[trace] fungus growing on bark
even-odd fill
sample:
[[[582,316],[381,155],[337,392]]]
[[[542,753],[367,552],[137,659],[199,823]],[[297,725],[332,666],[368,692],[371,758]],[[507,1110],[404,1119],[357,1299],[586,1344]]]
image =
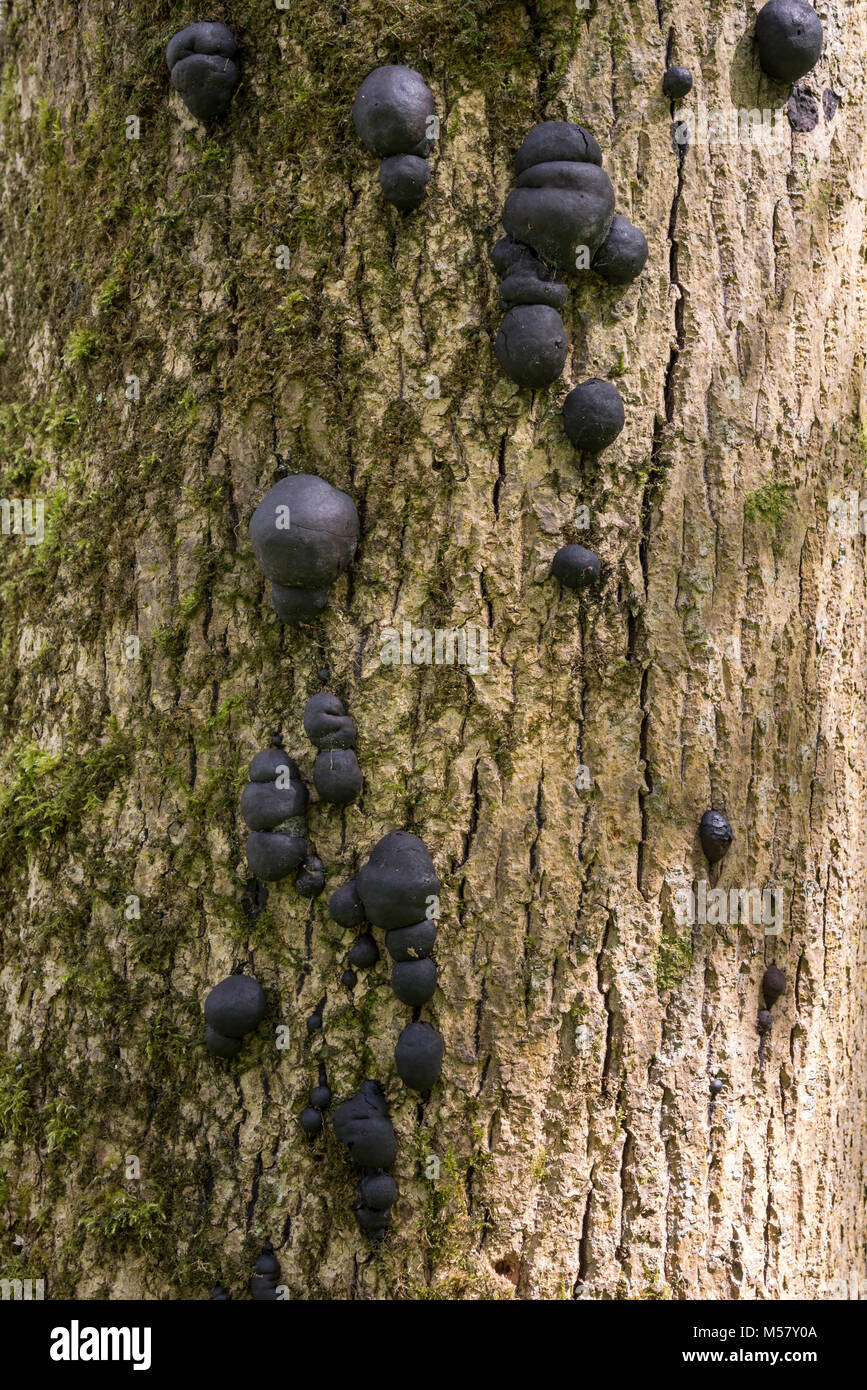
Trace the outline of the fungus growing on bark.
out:
[[[546,121],[535,125],[527,134],[514,159],[515,174],[519,176],[526,170],[535,165],[564,161],[593,164],[601,167],[602,157],[601,150],[594,136],[586,129],[570,122]]]
[[[303,1110],[299,1118],[299,1122],[303,1130],[311,1137],[318,1135],[321,1131],[323,1127],[323,1121],[322,1116],[317,1108],[309,1107]]]
[[[313,695],[307,702],[303,717],[303,727],[308,738],[318,750],[337,749],[346,750],[355,748],[357,736],[357,727],[353,718],[346,714],[344,702],[327,690]]]
[[[373,1211],[387,1211],[395,1202],[399,1194],[395,1180],[391,1175],[385,1172],[369,1172],[358,1183],[357,1196],[360,1204]]]
[[[518,304],[508,310],[503,319],[495,343],[495,353],[501,366],[508,376],[521,386],[535,389],[551,385],[560,375],[566,362],[567,344],[565,327],[558,311],[545,303]]]
[[[231,1293],[227,1291],[218,1281],[211,1291],[209,1297],[210,1301],[231,1301]]]
[[[699,826],[699,836],[702,848],[708,861],[713,864],[721,860],[727,852],[734,838],[730,823],[724,814],[715,810],[707,810],[702,817]]]
[[[723,1090],[723,1082],[718,1078],[712,1078],[710,1082],[710,1090],[713,1095],[717,1095]]]
[[[369,151],[381,159],[380,183],[384,196],[402,211],[412,210],[422,201],[430,174],[426,156],[430,151],[429,123],[434,114],[434,97],[421,75],[411,68],[395,64],[375,68],[364,80],[358,90],[353,106],[353,119],[357,134]]]
[[[514,272],[508,275],[502,282],[500,288],[500,304],[507,309],[519,305],[543,304],[558,310],[564,307],[568,298],[568,287],[565,283],[555,280],[544,281],[535,275],[525,270],[519,265]]]
[[[363,933],[356,940],[350,950],[348,958],[350,965],[357,969],[367,969],[374,965],[379,958],[379,949],[371,933]]]
[[[412,1007],[418,1007],[426,1003],[435,993],[437,981],[437,966],[430,958],[395,963],[392,970],[391,985],[395,996],[402,1002]]]
[[[188,26],[174,35],[167,45],[166,60],[173,86],[195,118],[205,125],[218,120],[228,112],[240,75],[234,60],[237,53],[237,46],[231,31],[222,24],[213,22],[199,22]]]
[[[249,530],[255,557],[263,573],[272,583],[272,599],[279,618],[286,623],[305,622],[325,607],[331,584],[350,564],[356,549],[359,531],[358,513],[352,499],[316,475],[302,474],[283,478],[268,492],[251,517]]]
[[[670,100],[678,100],[686,96],[693,86],[693,77],[691,71],[683,66],[673,65],[666,70],[663,79],[663,92]]]
[[[242,1038],[226,1037],[208,1025],[205,1032],[205,1045],[212,1054],[226,1058],[234,1057],[240,1051],[242,1044]]]
[[[601,571],[601,565],[598,557],[591,551],[577,544],[572,544],[559,548],[552,561],[551,574],[565,587],[577,591],[589,586],[599,579]]]
[[[517,186],[507,197],[502,216],[503,225],[509,235],[534,249],[540,257],[563,270],[575,271],[579,248],[586,248],[590,257],[599,248],[609,230],[615,209],[614,191],[608,176],[597,164],[556,161],[534,165],[524,170],[517,179]]]
[[[766,1009],[758,1010],[757,1019],[757,1030],[762,1034],[768,1033],[772,1026],[772,1014]]]
[[[321,750],[314,765],[313,780],[321,799],[331,804],[344,805],[351,803],[360,795],[363,783],[362,773],[354,749],[357,733],[355,721],[346,714],[343,702],[330,692],[325,691],[312,696],[306,705],[303,722],[306,733],[315,746]]]
[[[223,980],[211,990],[205,1001],[206,1044],[211,1052],[223,1056],[234,1056],[239,1049],[241,1038],[256,1028],[264,1016],[266,1005],[266,998],[261,986],[251,975],[232,975]]]
[[[279,881],[300,865],[306,856],[305,819],[308,794],[297,766],[275,738],[275,746],[256,754],[249,764],[249,781],[241,796],[241,813],[251,832],[247,839],[245,850],[249,868],[256,877],[266,882]]]
[[[429,1023],[416,1021],[409,1024],[400,1034],[395,1050],[395,1061],[398,1074],[409,1088],[422,1093],[429,1091],[440,1076],[444,1047],[442,1036]]]
[[[250,1282],[251,1297],[255,1301],[276,1301],[276,1290],[281,1270],[270,1240],[266,1240],[261,1252],[255,1263],[255,1271]]]
[[[615,214],[607,234],[593,257],[591,264],[593,271],[609,284],[622,285],[633,281],[642,271],[648,258],[649,248],[643,233],[621,214]]]
[[[387,931],[385,939],[386,947],[393,960],[398,962],[418,960],[429,956],[435,944],[437,933],[437,922],[431,918],[397,930]]]
[[[401,211],[409,211],[418,207],[423,200],[430,177],[430,167],[427,159],[411,154],[403,154],[388,157],[381,162],[379,176],[380,185],[385,198]]]
[[[785,991],[787,983],[785,973],[772,963],[765,971],[761,983],[762,994],[767,1008],[771,1009],[776,1001]]]
[[[363,784],[363,776],[354,750],[329,749],[320,753],[316,759],[313,771],[313,781],[320,798],[327,803],[337,805],[348,805],[357,799],[361,792]]]
[[[298,893],[305,897],[312,898],[317,896],[323,891],[325,884],[324,868],[320,859],[314,855],[309,855],[297,872],[295,880],[295,886]]]
[[[353,969],[349,968],[342,973],[341,982],[349,991],[354,990],[357,983],[357,975]]]
[[[814,8],[804,0],[770,0],[759,12],[756,20],[755,33],[760,65],[768,76],[782,82],[790,83],[803,76],[815,66],[821,55],[823,40],[823,26]]]
[[[351,929],[360,926],[365,920],[364,906],[358,894],[356,879],[352,878],[336,889],[329,899],[329,914],[338,925],[346,929]]]
[[[609,382],[596,378],[591,378],[581,383],[570,391],[563,402],[562,413],[565,431],[572,445],[579,451],[590,454],[597,454],[611,445],[625,426],[625,414],[622,398],[617,388]]]
[[[333,1116],[332,1125],[335,1135],[345,1146],[354,1162],[365,1168],[386,1169],[393,1165],[397,1151],[397,1144],[382,1088],[377,1081],[365,1080],[358,1092],[338,1107]]]
[[[310,1095],[310,1103],[316,1110],[325,1110],[329,1108],[333,1094],[327,1083],[327,1078],[324,1064],[320,1064],[318,1084],[311,1088]]]
[[[320,1004],[312,1014],[308,1017],[306,1026],[309,1035],[323,1027],[323,1004]]]
[[[388,931],[413,925],[426,916],[431,899],[438,896],[442,885],[428,850],[419,838],[404,830],[394,830],[382,837],[374,847],[367,861],[357,875],[356,886],[368,921]]]

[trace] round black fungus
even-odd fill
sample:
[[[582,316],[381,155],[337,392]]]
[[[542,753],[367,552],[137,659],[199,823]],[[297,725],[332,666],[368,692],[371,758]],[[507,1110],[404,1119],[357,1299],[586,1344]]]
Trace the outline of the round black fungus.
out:
[[[209,1296],[210,1301],[231,1301],[231,1295],[220,1283],[216,1283]]]
[[[514,306],[506,313],[499,330],[494,349],[499,363],[508,376],[521,386],[535,389],[550,385],[559,377],[565,364],[567,353],[566,331],[559,313],[549,306],[540,304]]]
[[[297,817],[303,817],[306,811],[308,796],[307,789],[301,780],[290,780],[281,786],[276,782],[249,782],[242,792],[240,806],[242,817],[251,831],[272,831],[284,822]]]
[[[555,555],[552,564],[552,575],[564,586],[573,590],[580,590],[597,581],[600,577],[601,567],[599,559],[594,553],[579,545],[574,544],[562,547]]]
[[[400,154],[383,159],[380,166],[379,177],[380,184],[384,197],[401,211],[409,211],[418,207],[423,200],[430,177],[430,167],[426,159],[412,154]]]
[[[359,1225],[363,1230],[372,1233],[383,1233],[388,1227],[390,1223],[390,1215],[388,1211],[371,1210],[363,1206],[355,1206],[354,1212]]]
[[[761,987],[764,1000],[768,1009],[772,1008],[777,999],[785,992],[787,982],[784,972],[775,965],[770,965],[764,973]]]
[[[311,1088],[310,1097],[310,1104],[317,1110],[326,1110],[330,1105],[332,1097],[332,1093],[330,1087],[326,1084],[320,1084]]]
[[[813,7],[804,0],[770,0],[757,15],[755,30],[760,65],[767,75],[782,82],[790,83],[803,76],[815,66],[821,54],[823,39],[822,22]]]
[[[324,869],[321,860],[316,856],[310,855],[296,874],[295,883],[296,890],[303,896],[310,898],[316,897],[323,891],[325,884]]]
[[[208,1026],[205,1033],[205,1042],[208,1049],[212,1054],[228,1058],[234,1057],[240,1051],[243,1039],[234,1037],[227,1037]]]
[[[612,383],[596,378],[590,378],[572,389],[565,399],[562,409],[564,427],[569,440],[577,450],[590,454],[598,454],[612,443],[623,429],[625,421],[625,412],[620,392]]]
[[[323,1016],[321,1010],[317,1010],[308,1017],[306,1025],[309,1035],[323,1027]]]
[[[426,846],[419,838],[406,831],[395,830],[382,837],[373,849],[368,860],[358,873],[356,883],[358,894],[364,906],[367,920],[388,931],[417,923],[426,916],[430,899],[439,895],[441,884]]]
[[[255,1264],[255,1272],[250,1281],[251,1296],[254,1301],[276,1301],[276,1292],[277,1282],[280,1276],[280,1265],[276,1258],[271,1242],[267,1240],[264,1245],[262,1251]]]
[[[341,976],[341,983],[350,990],[354,989],[357,983],[357,975],[353,969],[346,969]]]
[[[275,605],[286,603],[280,615],[283,621],[293,621],[294,597],[299,589],[313,595],[316,612],[325,604],[318,601],[338,576],[348,567],[355,552],[359,531],[358,513],[352,499],[316,475],[303,474],[284,477],[268,492],[253,514],[249,528],[254,554],[263,574],[273,582]]]
[[[504,236],[493,247],[490,254],[496,273],[501,277],[514,270],[534,275],[543,280],[551,279],[553,274],[530,248],[508,236]]]
[[[710,1082],[710,1090],[712,1094],[717,1095],[723,1090],[723,1081],[717,1078],[713,1078]]]
[[[166,48],[166,59],[173,85],[194,117],[204,124],[220,119],[229,109],[240,75],[234,60],[238,48],[231,32],[221,23],[201,22],[191,25],[174,35]]]
[[[421,1093],[429,1091],[440,1076],[444,1047],[442,1036],[429,1024],[419,1021],[409,1024],[400,1034],[395,1050],[395,1060],[398,1073],[408,1087]],[[376,1166],[389,1167],[389,1163]]]
[[[663,93],[672,100],[678,100],[684,97],[693,87],[693,77],[691,71],[686,67],[674,65],[666,70],[663,80]]]
[[[350,929],[360,926],[365,920],[364,906],[358,894],[356,881],[353,877],[339,887],[331,896],[329,902],[329,913],[333,920],[343,928]]]
[[[323,1125],[322,1117],[318,1109],[310,1107],[304,1109],[299,1118],[300,1125],[308,1135],[315,1136],[321,1132]]]
[[[538,124],[529,131],[515,157],[514,166],[517,175],[521,174],[532,165],[557,161],[570,161],[602,165],[601,149],[592,134],[583,127],[568,122],[547,121]]]
[[[249,869],[257,878],[266,882],[275,882],[285,877],[302,862],[306,854],[306,842],[303,837],[275,832],[253,832],[247,837],[245,853]]]
[[[397,1151],[397,1145],[382,1088],[376,1081],[365,1080],[358,1092],[342,1104],[334,1113],[332,1124],[335,1135],[346,1147],[354,1162],[363,1167],[378,1168],[389,1168],[393,1165]]]
[[[758,1011],[757,1018],[757,1028],[760,1033],[766,1033],[771,1029],[772,1023],[772,1015],[768,1010],[764,1009]]]
[[[206,1024],[224,1037],[238,1039],[256,1028],[264,1016],[266,1007],[266,997],[259,982],[249,975],[232,975],[223,980],[211,990],[204,1004],[204,1012]]]
[[[733,840],[733,832],[729,821],[721,812],[710,810],[703,814],[699,827],[699,836],[701,845],[706,857],[711,864],[721,860],[727,852]]]
[[[330,692],[324,691],[311,697],[306,704],[303,719],[304,730],[309,740],[318,749],[354,749],[357,737],[357,729],[354,719],[346,714],[344,702]]]
[[[315,761],[313,772],[313,781],[320,798],[327,803],[338,805],[346,805],[356,800],[361,793],[363,782],[362,772],[355,752],[351,749],[329,749],[319,753]]]
[[[400,929],[387,932],[385,940],[386,948],[394,961],[401,962],[422,959],[429,956],[434,947],[437,934],[437,924],[435,920],[426,919],[421,922]]]
[[[272,582],[272,604],[276,614],[281,622],[287,625],[294,625],[313,620],[327,605],[330,594],[330,588],[314,589],[282,586]]]
[[[357,969],[365,969],[374,965],[379,958],[379,950],[373,936],[369,933],[365,933],[358,937],[350,950],[348,959],[351,966]]]
[[[647,261],[649,249],[643,233],[621,214],[615,214],[608,232],[591,263],[591,268],[609,284],[622,285],[633,281],[642,271]]]
[[[325,664],[319,668],[317,672],[317,677],[322,684],[327,683],[330,678],[330,670],[329,665]]]
[[[520,268],[503,279],[500,288],[500,299],[503,306],[510,307],[520,304],[543,304],[559,310],[566,304],[569,292],[566,284],[559,281],[542,281],[532,274],[522,273]]]
[[[437,982],[437,967],[430,958],[395,963],[391,976],[392,989],[396,997],[402,1002],[412,1007],[417,1007],[426,1003],[434,994]]]
[[[434,97],[421,75],[411,68],[396,64],[375,68],[364,80],[358,90],[353,105],[353,120],[357,134],[369,151],[380,158],[407,153],[426,141],[428,120],[434,113]]]
[[[357,1194],[359,1203],[373,1211],[385,1211],[392,1207],[399,1196],[397,1185],[393,1177],[388,1172],[366,1174],[358,1184]]]
[[[283,746],[273,746],[254,755],[249,765],[248,776],[249,781],[255,783],[266,783],[273,782],[279,777],[283,780],[300,780],[301,774],[297,763],[288,755]]]
[[[501,220],[508,234],[534,249],[540,257],[565,270],[574,271],[579,247],[586,247],[591,257],[605,239],[614,215],[614,191],[607,174],[595,164],[558,164],[536,165],[520,177],[528,182],[512,190],[506,200]],[[572,183],[564,187],[562,170],[569,170]]]

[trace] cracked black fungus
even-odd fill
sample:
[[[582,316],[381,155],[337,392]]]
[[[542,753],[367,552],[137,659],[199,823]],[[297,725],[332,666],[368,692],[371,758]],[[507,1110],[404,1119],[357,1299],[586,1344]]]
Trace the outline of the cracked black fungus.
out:
[[[335,890],[329,900],[328,910],[331,917],[341,928],[350,929],[360,926],[365,920],[365,913],[364,906],[358,894],[356,878],[351,878]]]
[[[600,560],[593,552],[577,544],[560,547],[552,560],[551,573],[560,583],[571,590],[578,591],[598,581],[601,571]]]
[[[761,983],[762,994],[767,1008],[771,1009],[776,1001],[785,991],[787,983],[785,973],[772,963],[765,971]]]
[[[565,326],[557,310],[547,304],[518,304],[508,310],[501,324],[495,343],[495,353],[500,365],[509,377],[522,387],[536,389],[551,385],[561,374],[567,357],[567,342]]]
[[[707,810],[702,817],[699,826],[699,838],[704,853],[710,863],[719,862],[727,852],[734,838],[730,823],[724,814],[715,810]]]
[[[238,1050],[239,1040],[258,1026],[265,1014],[266,999],[262,986],[250,975],[232,975],[223,980],[211,990],[205,1001],[206,1043],[210,1051],[223,1056],[233,1056]]]
[[[581,383],[570,391],[563,402],[562,414],[565,431],[574,448],[584,453],[597,454],[611,445],[623,429],[625,421],[623,401],[619,391],[612,383],[596,378],[591,378]]]
[[[643,233],[621,214],[615,214],[608,232],[593,258],[591,264],[592,270],[610,285],[623,285],[629,283],[639,276],[647,261],[649,248]]]
[[[354,749],[357,737],[357,729],[354,719],[346,714],[344,702],[328,690],[313,695],[307,702],[303,717],[303,726],[308,739],[318,749]]]
[[[435,992],[437,983],[437,966],[430,958],[395,963],[391,975],[391,986],[396,997],[405,1004],[412,1007],[419,1007],[428,1002]]]
[[[241,796],[241,813],[251,832],[246,841],[245,851],[250,871],[263,882],[275,882],[285,877],[302,863],[306,855],[305,818],[308,794],[297,765],[275,738],[275,746],[256,754],[249,764],[249,781]]]
[[[276,1289],[281,1270],[270,1240],[266,1240],[261,1252],[255,1263],[255,1271],[250,1282],[251,1297],[255,1301],[277,1301]]]
[[[240,75],[234,60],[237,54],[237,46],[231,31],[222,24],[213,22],[199,22],[188,26],[174,35],[167,45],[166,58],[172,84],[194,117],[204,125],[221,119],[229,109]]]
[[[435,109],[434,96],[419,72],[402,65],[394,64],[376,68],[364,78],[353,103],[353,120],[357,134],[369,152],[382,159],[379,178],[384,197],[401,211],[409,211],[417,207],[423,199],[430,175],[426,156],[430,150],[429,125]]]
[[[374,847],[367,861],[357,875],[356,884],[358,894],[364,906],[366,919],[374,925],[388,931],[412,925],[427,916],[430,900],[439,895],[441,884],[428,849],[420,839],[407,831],[395,830],[382,837]]]
[[[399,962],[422,959],[429,956],[434,947],[437,934],[437,922],[431,918],[400,929],[388,931],[385,938],[386,948],[394,961]]]
[[[803,76],[815,66],[821,55],[823,40],[823,27],[818,14],[806,0],[770,0],[759,12],[756,20],[755,33],[760,65],[767,76],[782,82],[791,83]]]
[[[296,891],[303,896],[310,898],[316,897],[324,890],[325,882],[324,868],[321,859],[314,855],[308,855],[296,874],[295,883]]]
[[[350,564],[355,553],[359,531],[359,518],[354,502],[347,495],[316,475],[302,474],[283,478],[267,493],[251,517],[249,529],[253,550],[259,567],[272,584],[272,602],[281,622],[293,624],[310,620],[327,605],[331,585]]]
[[[427,1022],[416,1021],[409,1024],[400,1034],[395,1050],[395,1062],[398,1073],[403,1081],[410,1089],[423,1093],[428,1092],[436,1082],[441,1072],[444,1044],[442,1036]]]
[[[663,92],[670,100],[679,100],[688,94],[693,85],[693,77],[691,71],[683,66],[673,65],[666,70],[663,79]]]
[[[336,1137],[346,1148],[355,1163],[364,1168],[387,1169],[393,1166],[397,1151],[397,1145],[384,1094],[378,1082],[366,1079],[358,1092],[338,1107],[333,1116],[332,1125]]]

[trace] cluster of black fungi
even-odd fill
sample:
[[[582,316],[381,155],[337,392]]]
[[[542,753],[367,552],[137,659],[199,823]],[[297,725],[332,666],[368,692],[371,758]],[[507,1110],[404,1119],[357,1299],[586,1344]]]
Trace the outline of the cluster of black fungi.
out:
[[[765,1034],[770,1030],[773,1021],[771,1011],[776,1001],[785,991],[787,982],[784,972],[773,963],[765,971],[762,979],[761,988],[765,1007],[757,1012],[757,1028],[760,1034]]]
[[[250,831],[246,843],[246,859],[251,872],[263,882],[278,882],[307,861],[308,853],[306,834],[306,814],[308,792],[297,765],[286,753],[279,736],[275,734],[272,739],[272,746],[255,754],[249,765],[249,781],[242,793],[240,807],[242,816]]]
[[[390,1222],[390,1210],[398,1196],[397,1185],[388,1170],[393,1166],[397,1151],[397,1144],[384,1094],[379,1083],[373,1080],[364,1080],[359,1091],[343,1103],[334,1113],[332,1124],[335,1135],[344,1146],[354,1162],[364,1170],[357,1189],[357,1201],[354,1211],[360,1228],[375,1238],[382,1237]]]
[[[240,1050],[244,1036],[256,1029],[264,1016],[266,1007],[266,998],[262,987],[254,977],[242,974],[233,974],[223,980],[211,990],[205,1001],[204,1012],[206,1027],[205,1042],[209,1051],[220,1057],[233,1058]]]
[[[199,22],[190,25],[174,35],[167,45],[166,58],[172,84],[194,117],[203,124],[209,124],[220,119],[227,113],[240,78],[236,64],[237,46],[231,31],[222,24],[214,22]]]
[[[346,805],[357,799],[362,789],[362,773],[354,750],[357,736],[356,722],[346,713],[344,704],[337,696],[326,690],[311,696],[306,705],[303,718],[304,732],[318,751],[313,770],[313,781],[320,798],[326,802],[337,805]]]
[[[432,143],[428,133],[434,112],[434,97],[423,78],[417,71],[402,65],[396,64],[375,68],[362,82],[353,103],[353,120],[357,134],[369,152],[381,160],[379,178],[384,197],[402,212],[417,208],[424,197],[430,175],[428,159]]]
[[[270,489],[252,515],[249,528],[254,555],[263,574],[271,581],[273,606],[282,623],[293,625],[311,620],[325,608],[332,584],[348,567],[355,553],[359,532],[359,519],[355,504],[349,496],[316,475],[298,474],[283,478]]]

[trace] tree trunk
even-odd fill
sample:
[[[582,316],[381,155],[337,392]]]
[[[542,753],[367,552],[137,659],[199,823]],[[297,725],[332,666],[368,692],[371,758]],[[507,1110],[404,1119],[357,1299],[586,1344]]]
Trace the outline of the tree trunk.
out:
[[[45,501],[44,539],[2,536],[2,1036],[0,1194],[4,1277],[45,1278],[45,1297],[204,1298],[217,1279],[243,1299],[257,1252],[271,1238],[290,1298],[780,1298],[849,1296],[865,1277],[866,694],[863,394],[867,292],[864,269],[867,9],[826,0],[824,57],[799,87],[816,99],[814,128],[796,132],[784,112],[789,90],[762,76],[754,53],[752,5],[511,3],[422,0],[348,6],[296,0],[285,10],[254,0],[206,7],[241,43],[242,83],[225,124],[206,134],[169,86],[165,42],[199,14],[163,0],[7,0],[2,9],[2,497]],[[522,136],[541,118],[575,119],[596,133],[622,210],[649,238],[648,267],[625,291],[576,275],[564,317],[572,346],[562,381],[534,395],[504,377],[491,350],[500,315],[490,254]],[[423,836],[443,880],[438,993],[423,1013],[445,1036],[444,1074],[426,1102],[402,1087],[392,1053],[410,1012],[392,996],[386,952],[350,993],[339,981],[353,937],[329,922],[327,897],[395,826]],[[321,665],[358,724],[364,798],[343,813],[313,800],[307,823],[328,887],[311,905],[286,879],[262,900],[247,882],[239,801],[249,759],[277,726],[308,779],[314,756],[300,722]],[[356,499],[363,528],[356,562],[318,622],[296,630],[279,625],[246,535],[250,512],[283,471],[318,473]],[[385,61],[416,66],[433,88],[442,125],[426,201],[410,216],[389,207],[349,118],[362,76]],[[352,1216],[356,1173],[330,1129],[311,1143],[296,1121],[324,1059],[336,1106],[368,1076],[383,1081],[397,1133],[399,1198],[387,1240],[371,1245]],[[779,922],[682,923],[683,890],[715,882],[695,833],[709,806],[726,812],[736,834],[716,886],[783,895]],[[268,1017],[232,1063],[204,1051],[202,1001],[215,982],[244,963],[267,989]],[[568,386],[593,375],[616,380],[627,408],[624,433],[595,463],[565,441],[558,409]],[[382,663],[384,628],[487,629],[488,666]],[[602,557],[602,584],[577,596],[548,577],[555,549],[578,539]],[[678,142],[661,84],[667,53],[694,70],[689,143]],[[789,980],[763,1039],[756,1030],[762,971],[775,960]],[[736,111],[775,112],[776,126],[738,132]],[[308,1035],[306,1020],[325,996],[324,1029]]]

